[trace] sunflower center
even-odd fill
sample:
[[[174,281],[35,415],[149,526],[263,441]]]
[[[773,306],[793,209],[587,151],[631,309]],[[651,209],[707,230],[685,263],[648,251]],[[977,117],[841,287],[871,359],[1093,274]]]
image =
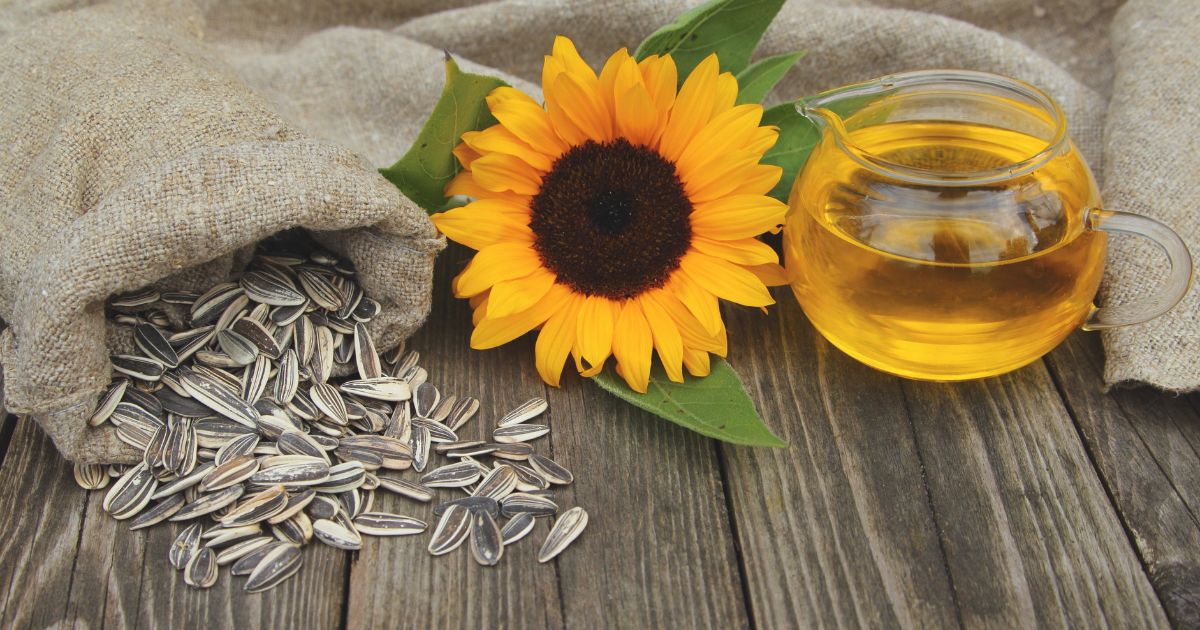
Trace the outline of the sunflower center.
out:
[[[534,245],[544,265],[558,276],[558,281],[585,295],[597,295],[619,300],[631,298],[666,283],[690,245],[692,235],[689,218],[692,208],[673,164],[651,149],[635,146],[622,138],[608,143],[586,142],[567,151],[554,164],[531,203],[532,214],[530,226],[535,235]]]

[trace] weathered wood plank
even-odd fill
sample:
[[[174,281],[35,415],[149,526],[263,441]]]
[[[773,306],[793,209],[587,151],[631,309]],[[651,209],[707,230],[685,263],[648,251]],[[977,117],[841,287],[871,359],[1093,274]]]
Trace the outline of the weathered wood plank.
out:
[[[32,422],[21,421],[0,475],[0,531],[6,532],[0,543],[0,583],[9,585],[0,595],[1,626],[8,628],[39,628],[59,625],[91,627],[185,627],[202,618],[224,627],[336,627],[342,615],[348,554],[315,544],[306,550],[304,570],[285,585],[263,595],[246,594],[241,589],[244,578],[231,579],[224,569],[216,586],[206,591],[190,590],[165,560],[178,526],[160,525],[145,531],[131,532],[100,509],[102,493],[86,493],[75,485],[71,465],[60,458],[50,442]]]
[[[921,467],[899,384],[848,358],[818,337],[789,293],[776,294],[779,303],[768,317],[743,309],[730,311],[731,360],[745,379],[766,421],[791,444],[787,449],[753,449],[721,445],[727,463],[732,503],[747,572],[753,617],[760,627],[947,627],[956,625],[955,604],[923,480]]]
[[[477,395],[484,403],[464,437],[483,436],[501,413],[532,396],[549,395],[551,435],[534,443],[576,473],[575,485],[554,492],[561,507],[583,506],[592,517],[587,532],[553,564],[538,565],[535,554],[549,527],[544,522],[526,539],[507,549],[498,568],[477,567],[465,547],[446,557],[432,558],[425,549],[427,537],[365,547],[352,569],[348,619],[350,627],[371,627],[386,623],[409,627],[731,627],[745,624],[736,559],[728,526],[716,457],[707,441],[631,409],[576,378],[566,378],[562,390],[547,390],[533,370],[531,338],[491,352],[469,350],[469,312],[465,303],[448,296],[449,277],[466,261],[467,252],[455,246],[440,259],[433,316],[409,346],[420,351],[432,381],[449,393]],[[412,515],[432,521],[432,507],[380,497]]]
[[[1103,352],[1095,335],[1077,335],[1049,356],[1048,361],[1091,455],[1145,565],[1170,619],[1180,627],[1200,626],[1200,484],[1200,413],[1197,395],[1177,397],[1145,387],[1116,389],[1106,394],[1102,388]]]

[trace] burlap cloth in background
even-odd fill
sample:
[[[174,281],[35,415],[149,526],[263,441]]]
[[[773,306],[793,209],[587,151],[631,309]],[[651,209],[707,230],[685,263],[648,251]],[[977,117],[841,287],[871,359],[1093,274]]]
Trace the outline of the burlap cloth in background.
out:
[[[73,1],[16,2],[0,12],[0,143],[38,135],[13,129],[14,108],[30,102],[24,88],[63,75],[53,105],[73,115],[66,126],[44,131],[55,136],[1,157],[0,315],[15,325],[17,345],[4,354],[12,408],[46,412],[57,395],[83,406],[106,377],[103,345],[62,343],[63,335],[99,338],[101,292],[129,288],[166,275],[172,265],[191,266],[291,222],[331,231],[384,221],[371,230],[335,233],[429,239],[428,226],[346,153],[312,138],[350,149],[374,166],[387,165],[405,151],[442,87],[441,49],[450,50],[469,68],[495,68],[532,93],[554,33],[568,34],[594,64],[620,46],[635,46],[646,34],[695,3],[681,0],[437,2],[410,0],[200,0],[194,12],[184,3],[150,2],[133,13],[138,32],[107,36],[98,17],[70,13]],[[967,68],[1008,74],[1038,85],[1062,103],[1074,137],[1102,181],[1107,207],[1154,216],[1175,228],[1196,252],[1200,241],[1200,72],[1192,48],[1200,36],[1200,2],[1189,0],[905,0],[856,1],[790,0],[762,42],[760,56],[804,48],[809,53],[777,88],[774,99],[792,98],[897,71],[933,68]],[[1105,333],[1107,382],[1145,381],[1170,390],[1200,389],[1200,292],[1195,288],[1173,313],[1148,324]],[[1114,239],[1102,304],[1141,300],[1165,274],[1157,251],[1131,237]],[[93,131],[78,98],[136,109],[165,147],[134,145],[126,157],[107,150],[119,130]],[[139,256],[145,267],[128,266],[117,287],[78,276],[101,261]],[[194,141],[197,127],[219,127],[218,139]],[[108,452],[59,443],[70,456]],[[368,257],[386,247],[341,245]],[[145,69],[114,82],[114,70],[132,66]],[[423,309],[420,282],[406,298]],[[66,186],[48,186],[38,178],[65,178]],[[243,231],[230,243],[228,220]],[[225,75],[225,64],[250,90]],[[184,234],[164,243],[164,231]],[[40,210],[52,218],[29,222]],[[213,101],[195,101],[206,89]],[[100,237],[124,233],[115,243]],[[106,14],[117,8],[84,9]]]

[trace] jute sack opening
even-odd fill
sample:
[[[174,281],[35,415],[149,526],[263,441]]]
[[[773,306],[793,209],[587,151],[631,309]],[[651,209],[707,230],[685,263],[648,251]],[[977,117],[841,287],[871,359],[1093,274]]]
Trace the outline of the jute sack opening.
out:
[[[0,315],[9,325],[0,341],[7,409],[38,421],[65,457],[80,462],[137,461],[139,454],[117,439],[111,427],[88,428],[87,419],[111,375],[110,353],[128,348],[128,341],[106,323],[103,304],[110,295],[152,285],[164,290],[202,290],[231,276],[258,240],[285,229],[303,226],[324,246],[356,263],[364,290],[383,304],[383,313],[370,324],[380,349],[394,346],[418,328],[429,311],[433,260],[444,244],[425,215],[360,158],[346,150],[307,138],[281,119],[198,41],[199,19],[184,7],[100,6],[45,16],[0,41],[0,188]]]

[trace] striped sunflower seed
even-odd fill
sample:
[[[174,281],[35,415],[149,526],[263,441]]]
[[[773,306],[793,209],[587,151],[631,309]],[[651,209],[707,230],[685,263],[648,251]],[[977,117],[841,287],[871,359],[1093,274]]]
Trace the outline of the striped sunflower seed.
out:
[[[526,513],[521,513],[510,519],[501,529],[501,538],[504,545],[509,545],[523,538],[532,531],[536,523],[536,519],[532,514]]]
[[[366,380],[372,380],[380,378],[383,374],[380,360],[374,343],[364,323],[356,323],[353,332],[354,353],[357,367],[360,378]]]
[[[478,511],[487,511],[495,517],[500,517],[500,504],[496,499],[486,496],[469,496],[442,502],[434,508],[434,516],[440,516],[453,506],[457,505],[465,507],[473,512]]]
[[[199,523],[193,523],[181,530],[174,540],[169,550],[168,558],[171,566],[178,570],[184,570],[192,555],[199,550],[203,526]]]
[[[218,331],[216,338],[220,349],[237,365],[244,366],[254,362],[259,353],[258,347],[244,336],[232,330],[227,329]]]
[[[132,517],[144,508],[149,502],[157,486],[157,480],[149,468],[143,463],[130,468],[118,479],[109,490],[102,503],[102,508],[119,521]]]
[[[454,405],[450,410],[444,422],[453,431],[457,431],[471,419],[478,411],[481,403],[478,399],[468,396],[457,400]]]
[[[481,477],[481,471],[474,463],[466,462],[465,463],[449,464],[438,468],[424,474],[420,480],[423,485],[434,488],[464,487],[475,483]]]
[[[497,564],[502,556],[504,547],[499,527],[492,515],[485,511],[471,512],[471,531],[470,535],[472,556],[480,565],[493,566]]]
[[[366,398],[385,401],[401,401],[408,400],[411,396],[409,385],[406,381],[392,377],[377,377],[368,379],[347,381],[339,385],[342,392]]]
[[[208,588],[215,584],[218,576],[218,567],[215,554],[212,549],[205,547],[192,554],[184,570],[185,583],[195,588]]]
[[[498,428],[493,431],[493,438],[496,442],[503,443],[526,442],[543,436],[550,432],[549,427],[545,425],[527,424],[517,424],[504,427]]]
[[[138,380],[151,382],[160,380],[164,371],[164,365],[152,359],[130,355],[115,355],[110,358],[114,371]]]
[[[113,382],[101,397],[93,413],[89,418],[89,426],[98,426],[109,420],[113,411],[121,401],[126,389],[129,385],[129,381],[125,379],[120,379]]]
[[[257,350],[260,355],[264,355],[274,360],[278,360],[283,350],[272,334],[268,331],[264,325],[253,319],[243,318],[232,325],[230,332],[237,334],[251,343]]]
[[[471,496],[488,497],[498,500],[508,496],[516,488],[518,481],[518,476],[512,468],[505,466],[501,466],[490,471],[483,479],[475,489]]]
[[[252,271],[243,275],[240,281],[240,285],[250,299],[258,303],[284,307],[289,306],[302,306],[307,302],[307,298],[290,283],[280,278],[261,271]]]
[[[310,388],[309,395],[314,405],[323,413],[339,425],[347,425],[349,421],[345,402],[335,387],[325,382],[317,382]]]
[[[571,484],[573,481],[573,476],[571,472],[550,458],[535,453],[530,455],[528,462],[533,469],[545,479],[551,483],[561,485]]]
[[[109,305],[115,308],[131,309],[155,303],[160,299],[160,293],[156,290],[148,287],[134,291],[113,296],[109,301]]]
[[[465,506],[455,505],[449,508],[441,517],[433,533],[428,546],[429,552],[435,556],[449,553],[462,544],[469,534],[471,526],[471,513]]]
[[[230,440],[218,449],[214,457],[214,462],[217,466],[221,466],[238,457],[252,454],[259,443],[259,437],[252,433],[238,436]]]
[[[169,368],[174,368],[178,366],[180,360],[175,350],[157,327],[149,324],[138,324],[134,329],[134,338],[136,346],[149,358]]]
[[[74,464],[74,476],[77,483],[80,487],[86,490],[92,490],[101,489],[107,486],[109,482],[109,478],[106,470],[103,465],[84,464]]]
[[[226,488],[246,481],[259,470],[259,461],[250,454],[244,454],[235,457],[215,467],[200,481],[199,488],[201,492],[209,492]]]
[[[540,397],[528,400],[504,415],[497,424],[498,428],[508,427],[514,425],[523,423],[540,415],[547,410],[548,404],[545,399]]]
[[[582,507],[573,507],[557,519],[538,553],[538,563],[545,563],[553,559],[563,551],[582,534],[588,523],[588,514]]]
[[[230,574],[234,576],[243,576],[250,575],[262,559],[269,553],[280,546],[291,544],[276,539],[268,544],[258,548],[237,559],[232,565],[230,569]]]
[[[364,512],[353,519],[355,527],[360,533],[375,536],[399,536],[419,534],[424,532],[427,528],[427,524],[419,519],[395,514],[380,512]]]
[[[186,505],[168,519],[172,521],[186,521],[207,514],[213,513],[235,503],[245,491],[244,486],[236,485],[217,491],[201,495],[196,499]]]
[[[325,459],[319,457],[299,456],[287,456],[295,459],[267,467],[267,461],[262,462],[259,471],[249,478],[249,483],[262,485],[271,484],[279,484],[289,486],[303,486],[318,485],[330,480],[332,469]]]
[[[437,388],[428,382],[424,382],[419,385],[413,386],[412,395],[415,415],[424,418],[428,418],[441,399],[441,395]]]
[[[276,401],[282,404],[286,404],[292,400],[298,388],[299,382],[299,369],[298,357],[294,349],[288,349],[280,359],[273,391]]]
[[[404,480],[396,479],[383,476],[378,477],[379,488],[420,502],[430,502],[433,498],[433,493],[432,489],[422,485]]]
[[[512,493],[502,499],[501,504],[501,513],[508,518],[520,514],[530,514],[536,517],[547,516],[554,516],[558,510],[557,504],[548,497],[525,493]]]
[[[148,527],[162,522],[180,510],[186,502],[182,494],[173,494],[137,514],[130,522],[130,530],[136,530]]]
[[[219,520],[224,526],[233,527],[261,522],[280,512],[287,506],[288,496],[283,486],[279,485],[260,492],[239,503],[233,510]]]
[[[217,552],[216,561],[219,566],[230,564],[250,553],[272,544],[277,540],[272,537],[268,536],[259,536],[247,539],[224,548]]]
[[[257,593],[267,591],[279,585],[298,572],[304,562],[300,546],[286,543],[269,547],[257,561],[254,565],[244,586],[246,592]]]
[[[319,541],[336,548],[347,550],[356,550],[362,547],[362,538],[352,526],[348,527],[343,523],[325,519],[318,519],[312,523],[314,535]]]

